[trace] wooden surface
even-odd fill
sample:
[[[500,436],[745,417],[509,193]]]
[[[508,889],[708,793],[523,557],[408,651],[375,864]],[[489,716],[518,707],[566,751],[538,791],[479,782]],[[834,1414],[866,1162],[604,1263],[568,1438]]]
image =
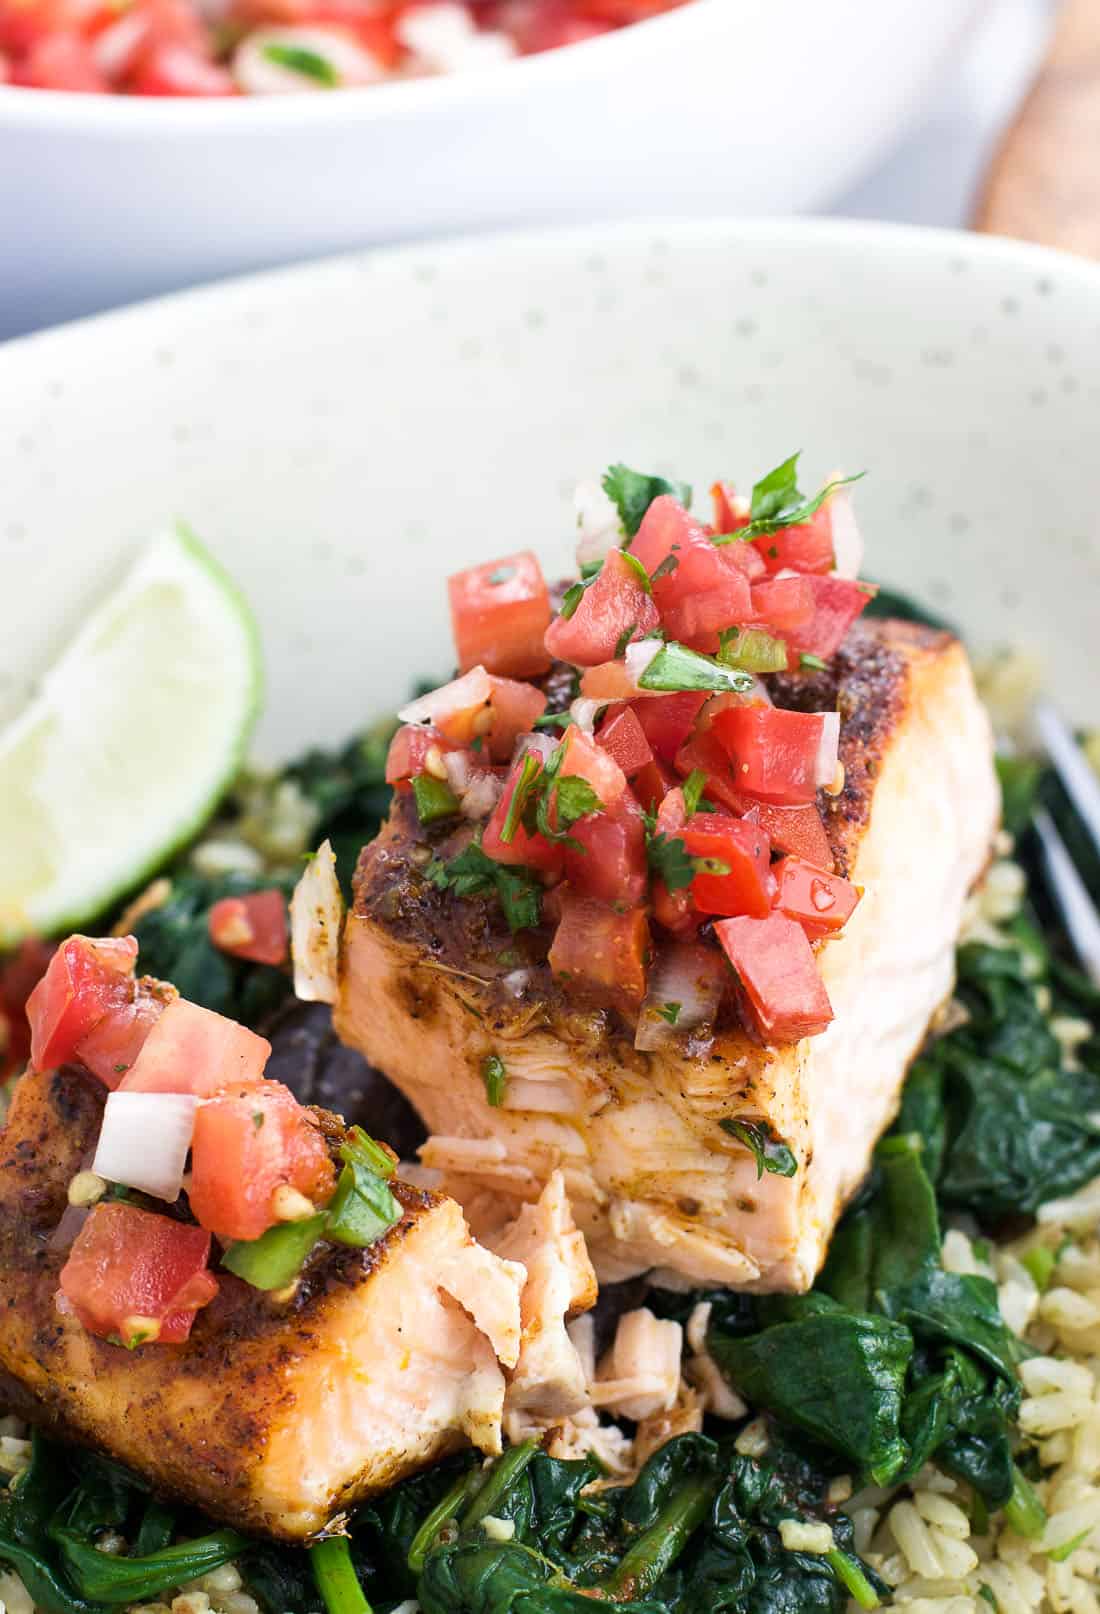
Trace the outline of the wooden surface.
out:
[[[1028,239],[1100,259],[1100,0],[1063,0],[1047,56],[1033,88],[996,154],[973,220],[979,230]]]

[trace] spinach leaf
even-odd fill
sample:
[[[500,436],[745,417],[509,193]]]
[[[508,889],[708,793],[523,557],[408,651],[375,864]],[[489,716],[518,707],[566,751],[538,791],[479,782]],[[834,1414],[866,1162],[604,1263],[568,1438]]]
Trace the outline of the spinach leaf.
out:
[[[904,1466],[907,1452],[899,1431],[907,1369],[914,1349],[911,1331],[886,1317],[847,1311],[827,1296],[814,1294],[761,1305],[762,1317],[779,1319],[750,1337],[730,1338],[712,1330],[708,1339],[708,1350],[749,1402],[764,1408],[858,1463],[879,1484],[888,1483]]]

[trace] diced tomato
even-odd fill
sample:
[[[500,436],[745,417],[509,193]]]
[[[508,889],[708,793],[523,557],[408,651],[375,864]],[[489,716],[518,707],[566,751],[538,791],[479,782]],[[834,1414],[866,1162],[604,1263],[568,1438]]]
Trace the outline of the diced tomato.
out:
[[[607,716],[595,736],[597,743],[612,756],[628,779],[653,762],[653,752],[638,717],[630,707],[618,709]]]
[[[745,914],[762,917],[770,911],[776,883],[770,868],[770,842],[759,824],[718,814],[696,813],[679,833],[690,856],[714,861],[729,869],[728,874],[698,872],[692,882],[691,895],[696,907],[703,913],[728,915]]]
[[[873,586],[842,578],[817,576],[804,579],[811,589],[813,609],[810,619],[788,634],[789,668],[798,670],[801,654],[811,654],[827,660],[836,653],[852,625],[875,592]]]
[[[639,691],[623,660],[612,660],[583,671],[580,684],[580,696],[611,704],[632,701],[639,697]]]
[[[752,586],[752,620],[775,629],[779,635],[789,637],[796,630],[804,627],[811,621],[814,611],[814,598],[810,579],[799,575],[770,579]]]
[[[205,54],[181,44],[166,42],[157,45],[143,57],[142,64],[130,82],[129,90],[136,95],[182,97],[221,97],[234,96],[240,93],[237,83],[227,69],[210,60]]]
[[[39,1070],[51,1069],[73,1058],[78,1044],[111,1008],[123,1008],[134,1000],[133,972],[139,945],[134,937],[94,939],[74,934],[56,949],[44,974],[27,999],[26,1010],[31,1035],[31,1063]]]
[[[111,1090],[116,1089],[137,1060],[150,1032],[171,999],[164,989],[154,990],[140,988],[132,1002],[111,1009],[78,1044],[75,1052],[76,1058]]]
[[[657,810],[665,796],[676,783],[676,777],[664,763],[655,759],[633,776],[631,786],[634,796],[647,811],[653,812]]]
[[[562,898],[562,916],[547,960],[554,975],[567,981],[611,993],[639,1005],[645,996],[646,967],[649,951],[649,933],[644,911],[638,908],[622,915],[594,900],[567,892]]]
[[[671,495],[662,495],[651,503],[630,546],[630,552],[650,576],[659,610],[663,610],[663,605],[670,578],[674,577],[682,555],[691,547],[703,544],[711,547],[702,526],[692,518],[685,508]],[[653,576],[667,567],[663,575]]]
[[[489,754],[494,763],[510,761],[517,737],[532,730],[535,722],[546,710],[547,696],[530,683],[495,676],[490,678],[491,689],[490,700],[492,723],[489,733]]]
[[[711,731],[732,761],[734,787],[748,796],[782,805],[809,803],[816,799],[819,754],[826,731],[826,714],[797,712],[768,706],[750,706],[726,709],[715,718]]]
[[[224,1239],[252,1240],[261,1236],[277,1219],[271,1206],[278,1187],[290,1186],[315,1202],[326,1202],[334,1189],[335,1175],[325,1140],[307,1111],[283,1084],[267,1080],[233,1087],[197,1110],[192,1146],[190,1206],[200,1225]]]
[[[19,1066],[27,1059],[30,1049],[30,1033],[26,1008],[28,998],[45,973],[54,951],[53,945],[32,937],[26,939],[0,964],[0,1078],[6,1066]]]
[[[707,697],[703,692],[687,691],[636,701],[632,708],[655,756],[662,761],[671,763],[686,740]]]
[[[749,501],[738,495],[732,483],[721,481],[712,484],[711,493],[714,515],[714,526],[716,533],[724,534],[736,531],[749,523],[750,517]]]
[[[697,717],[695,727],[695,734],[702,737],[709,732],[718,716],[725,711],[747,707],[770,706],[770,699],[763,684],[758,680],[754,688],[745,692],[725,691],[706,697]]]
[[[701,526],[693,520],[676,500],[666,495],[653,501],[631,546],[631,554],[642,563],[651,578],[654,598],[669,636],[701,651],[717,651],[720,630],[749,619],[752,610],[747,577],[738,567],[725,561],[721,548],[714,546]]]
[[[120,1202],[96,1204],[81,1228],[59,1277],[60,1293],[85,1328],[102,1338],[116,1338],[124,1344],[138,1344],[145,1338],[179,1344],[188,1337],[196,1312],[211,1301],[218,1292],[218,1282],[208,1268],[211,1239],[208,1231]]]
[[[585,590],[572,616],[555,618],[546,632],[545,643],[549,657],[579,666],[592,667],[622,655],[627,643],[647,637],[658,627],[660,619],[654,599],[623,552],[613,548],[606,557],[599,573]]]
[[[575,777],[586,780],[605,809],[612,808],[627,789],[626,776],[612,755],[587,734],[575,725],[570,725],[562,738],[562,759],[558,772],[559,779]]]
[[[386,783],[399,784],[418,776],[425,771],[427,754],[434,746],[442,753],[461,748],[456,746],[433,725],[406,724],[397,730],[390,745],[386,766]]]
[[[718,921],[713,928],[742,985],[747,1007],[757,1031],[766,1041],[776,1044],[791,1043],[823,1032],[834,1017],[812,948],[800,924],[777,911],[764,918],[739,917]]]
[[[702,919],[693,902],[690,886],[671,891],[659,875],[652,879],[651,898],[654,916],[664,927],[678,934],[685,934],[697,928]],[[656,834],[668,838],[679,837],[688,819],[682,790],[674,785],[664,795],[657,808]]]
[[[506,865],[523,866],[551,873],[560,871],[562,864],[562,848],[537,832],[528,833],[521,823],[515,824],[512,839],[505,841],[502,836],[516,789],[523,775],[525,754],[516,760],[506,781],[500,798],[483,831],[481,845],[483,852],[492,859]]]
[[[776,865],[777,891],[774,905],[780,911],[799,922],[811,941],[838,933],[850,918],[862,896],[861,890],[853,884],[821,867],[815,866],[796,856],[786,856]]]
[[[594,813],[577,821],[569,830],[570,838],[577,841],[583,851],[566,845],[564,859],[565,873],[571,887],[580,894],[623,909],[638,906],[645,896],[647,872],[644,819],[639,805],[627,789],[609,812]]]
[[[211,940],[219,949],[236,957],[267,965],[281,965],[288,957],[287,901],[280,889],[271,889],[221,899],[211,907],[208,917],[208,927]]]
[[[229,1084],[259,1079],[272,1050],[269,1042],[235,1021],[181,998],[168,1004],[147,1036],[136,1060],[119,1084],[123,1091],[186,1093],[208,1099]]]
[[[685,777],[697,768],[707,775],[706,795],[714,802],[726,806],[739,816],[754,808],[758,811],[758,821],[769,837],[774,849],[802,856],[808,861],[828,869],[833,867],[833,859],[824,825],[816,805],[780,806],[753,799],[735,787],[733,780],[734,769],[730,758],[711,734],[695,735],[681,750],[676,759],[677,770]]]
[[[752,583],[759,582],[767,577],[767,570],[761,557],[751,543],[739,541],[716,546],[716,551],[724,563],[741,573]]]
[[[456,574],[448,580],[453,632],[461,672],[480,664],[490,673],[513,678],[529,677],[546,671],[551,663],[543,641],[551,618],[550,596],[538,561],[533,553],[525,550]]]
[[[763,559],[768,571],[773,573],[788,569],[805,574],[825,574],[831,571],[835,564],[830,510],[826,502],[808,522],[783,528],[772,534],[753,540],[753,545]]]
[[[61,32],[41,39],[34,43],[12,74],[13,82],[29,87],[83,93],[102,93],[110,90],[111,84],[98,67],[90,42],[75,32]]]

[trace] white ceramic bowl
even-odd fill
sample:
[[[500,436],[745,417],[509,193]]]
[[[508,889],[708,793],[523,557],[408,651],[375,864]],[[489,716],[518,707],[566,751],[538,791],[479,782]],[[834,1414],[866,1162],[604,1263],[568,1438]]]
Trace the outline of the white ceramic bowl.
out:
[[[911,588],[957,619],[979,645],[1022,642],[1047,652],[1051,685],[1074,717],[1097,719],[1100,696],[1095,670],[1100,579],[1100,266],[989,238],[873,226],[797,221],[613,227],[364,254],[197,291],[0,347],[0,720],[17,709],[33,680],[142,539],[176,515],[188,518],[238,577],[260,617],[270,685],[260,747],[268,756],[343,737],[404,697],[415,675],[445,676],[452,663],[443,574],[529,543],[563,571],[572,552],[571,486],[614,460],[693,478],[701,494],[717,474],[742,480],[805,447],[805,486],[836,465],[869,470],[857,493],[871,575]]]
[[[698,0],[684,9],[582,45],[464,75],[333,93],[200,102],[71,95],[0,87],[0,219],[5,221],[0,267],[0,335],[220,275],[347,247],[485,227],[654,212],[787,212],[819,205],[856,178],[903,129],[981,0]]]

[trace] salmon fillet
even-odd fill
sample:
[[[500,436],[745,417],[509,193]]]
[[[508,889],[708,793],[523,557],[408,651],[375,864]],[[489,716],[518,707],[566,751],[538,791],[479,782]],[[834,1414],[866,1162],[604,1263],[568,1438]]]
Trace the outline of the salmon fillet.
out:
[[[420,1154],[464,1204],[475,1228],[501,1221],[560,1169],[601,1282],[657,1269],[683,1279],[760,1290],[805,1290],[813,1284],[837,1216],[868,1168],[873,1144],[895,1114],[906,1069],[953,984],[954,951],[965,897],[987,862],[1000,811],[989,721],[978,699],[964,648],[950,635],[901,622],[870,622],[855,626],[827,673],[775,680],[777,704],[841,712],[842,793],[820,801],[838,871],[866,888],[842,938],[824,945],[818,960],[836,1017],[823,1036],[772,1048],[752,1040],[728,1009],[711,1045],[636,1052],[631,1029],[612,1012],[580,1010],[554,984],[530,932],[511,939],[490,901],[457,899],[423,878],[428,849],[406,798],[397,797],[388,828],[360,855],[354,908],[346,923],[337,1029],[414,1102],[432,1135]],[[726,1117],[766,1123],[796,1156],[796,1174],[759,1176],[751,1153],[718,1124]],[[509,1078],[502,1106],[489,1106],[480,1067],[490,1052],[503,1058]]]
[[[284,1539],[308,1538],[357,1501],[470,1441],[488,1453],[498,1452],[506,1380],[498,1358],[513,1367],[519,1354],[521,1266],[501,1260],[473,1242],[457,1202],[398,1182],[392,1185],[404,1216],[384,1237],[364,1250],[321,1245],[290,1299],[276,1299],[220,1271],[218,1297],[198,1314],[189,1342],[127,1350],[96,1337],[55,1308],[58,1276],[74,1233],[64,1237],[68,1182],[90,1157],[100,1128],[105,1088],[80,1069],[24,1075],[0,1137],[0,1403],[70,1439],[91,1445],[141,1473],[157,1491],[191,1503],[245,1529]],[[314,1111],[334,1145],[344,1133],[335,1116]]]

